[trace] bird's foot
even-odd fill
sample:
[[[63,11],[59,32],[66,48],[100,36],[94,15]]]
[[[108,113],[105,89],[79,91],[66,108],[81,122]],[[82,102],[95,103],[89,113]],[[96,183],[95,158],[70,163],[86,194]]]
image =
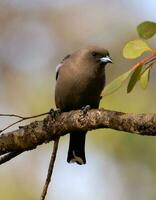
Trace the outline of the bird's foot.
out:
[[[84,115],[88,113],[87,112],[91,109],[91,106],[89,105],[85,105],[87,106],[83,106],[81,109]]]
[[[50,109],[49,113],[50,117],[54,120],[61,114],[61,109],[55,109],[57,110],[51,109]]]

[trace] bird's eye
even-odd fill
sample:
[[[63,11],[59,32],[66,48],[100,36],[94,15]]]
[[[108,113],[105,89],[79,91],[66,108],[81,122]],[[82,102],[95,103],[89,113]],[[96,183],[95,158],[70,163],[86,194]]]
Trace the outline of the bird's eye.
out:
[[[98,53],[94,52],[92,52],[92,56],[96,57]]]

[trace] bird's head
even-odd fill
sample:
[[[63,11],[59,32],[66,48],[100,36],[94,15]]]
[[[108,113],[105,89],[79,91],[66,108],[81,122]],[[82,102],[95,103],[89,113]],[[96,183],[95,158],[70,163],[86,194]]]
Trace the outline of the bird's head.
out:
[[[93,70],[94,71],[98,71],[96,70],[100,69],[100,71],[105,68],[106,64],[108,63],[112,63],[112,60],[110,56],[108,51],[106,49],[96,46],[90,46],[83,48],[75,52],[75,53],[70,56],[73,57],[74,62],[76,67],[81,68],[85,70],[86,68],[89,69],[90,72],[92,68]]]
[[[80,70],[80,72],[87,71],[87,70],[91,72],[99,72],[98,68],[99,70],[100,68],[100,73],[102,69],[103,70],[107,63],[112,63],[112,60],[110,56],[108,51],[106,49],[96,46],[88,46],[77,51],[72,54],[66,56],[57,67],[56,70],[56,78],[58,77],[58,73],[60,68],[64,65],[72,67]]]
[[[110,56],[108,51],[106,49],[94,46],[90,46],[92,47],[88,47],[86,50],[86,54],[88,54],[88,56],[87,56],[92,62],[97,63],[104,66],[108,63],[112,63],[112,60]]]

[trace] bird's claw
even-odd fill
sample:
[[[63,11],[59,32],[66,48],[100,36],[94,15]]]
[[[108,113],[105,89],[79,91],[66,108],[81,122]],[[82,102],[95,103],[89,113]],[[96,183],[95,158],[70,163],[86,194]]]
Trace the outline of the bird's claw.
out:
[[[59,109],[53,110],[55,109],[50,109],[49,114],[51,118],[55,120],[61,113],[61,110]]]
[[[84,115],[88,113],[87,112],[91,109],[91,106],[89,105],[85,105],[87,106],[83,106],[81,109]]]

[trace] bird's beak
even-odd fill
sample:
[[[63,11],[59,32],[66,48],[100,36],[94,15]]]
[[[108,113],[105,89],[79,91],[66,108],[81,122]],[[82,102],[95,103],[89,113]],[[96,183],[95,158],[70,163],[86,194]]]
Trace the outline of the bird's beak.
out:
[[[100,57],[100,62],[105,63],[112,63],[112,59],[108,56],[106,56],[101,58]]]

